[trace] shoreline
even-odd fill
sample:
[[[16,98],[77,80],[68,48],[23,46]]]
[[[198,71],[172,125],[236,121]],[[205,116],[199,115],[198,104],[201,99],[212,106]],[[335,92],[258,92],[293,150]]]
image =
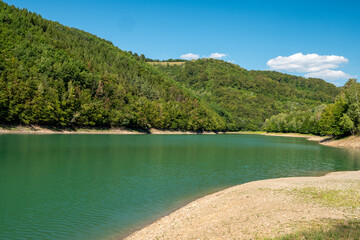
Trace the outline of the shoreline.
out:
[[[68,129],[56,129],[43,127],[36,125],[32,125],[30,126],[14,126],[4,127],[0,126],[0,134],[35,134],[33,135],[41,134],[45,134],[43,135],[50,134],[120,134],[125,134],[123,135],[130,134],[146,134],[143,132],[137,131],[129,129],[121,128],[105,129],[87,128],[74,130]]]
[[[30,126],[12,126],[6,127],[0,126],[0,134],[100,134],[113,134],[117,135],[148,134],[158,135],[162,134],[171,135],[177,135],[184,134],[188,135],[193,134],[218,134],[215,132],[203,132],[181,131],[172,130],[156,129],[152,128],[147,131],[125,128],[81,128],[73,130],[65,128],[61,129],[49,128],[36,125],[32,125]],[[220,135],[225,133],[221,132]]]
[[[327,193],[348,194],[360,196],[360,171],[349,171],[347,172],[331,172],[319,177],[293,177],[262,180],[250,182],[235,186],[207,195],[189,203],[184,206],[125,237],[126,240],[139,239],[227,239],[235,237],[242,239],[277,237],[303,230],[310,230],[317,224],[326,224],[330,220],[346,220],[357,219],[360,214],[360,203],[356,198],[353,206],[341,205],[341,203],[328,203],[326,199],[311,199],[311,197],[319,191],[324,191],[325,198]]]
[[[63,129],[49,128],[36,125],[24,126],[7,126],[5,127],[0,125],[0,134],[116,134],[120,135],[135,134],[172,135],[214,135],[218,134],[241,135],[258,135],[271,136],[292,137],[307,138],[312,141],[320,141],[327,138],[325,137],[317,136],[309,134],[291,133],[269,133],[261,131],[250,131],[228,132],[222,132],[206,131],[202,132],[186,131],[175,130],[159,129],[152,128],[147,131],[125,128],[81,128],[73,130],[65,128]]]
[[[318,136],[309,134],[291,133],[270,133],[259,131],[250,131],[228,132],[202,132],[182,131],[159,129],[150,128],[148,132],[146,132],[139,130],[123,128],[112,128],[108,129],[94,128],[82,128],[74,130],[68,129],[57,129],[42,127],[37,125],[25,126],[4,126],[6,127],[0,125],[0,134],[62,134],[93,134],[116,135],[137,135],[141,134],[164,135],[215,135],[219,134],[240,135],[258,135],[269,136],[288,137],[305,138],[310,141],[315,141],[324,146],[337,147],[355,149],[360,149],[360,136],[351,136],[340,139],[332,139],[326,136]]]
[[[350,136],[340,139],[334,139],[329,141],[321,142],[319,143],[326,146],[334,147],[338,147],[352,149],[360,149],[360,136]]]

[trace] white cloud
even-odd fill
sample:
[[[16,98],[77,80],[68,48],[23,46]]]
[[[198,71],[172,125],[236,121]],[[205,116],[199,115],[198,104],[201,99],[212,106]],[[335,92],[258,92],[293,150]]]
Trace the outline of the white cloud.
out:
[[[179,57],[182,59],[190,60],[194,59],[198,59],[201,57],[197,54],[189,53],[185,54],[184,54]]]
[[[271,69],[276,70],[282,70],[292,72],[316,72],[325,70],[330,69],[335,69],[339,67],[343,63],[347,63],[349,60],[342,56],[331,55],[327,55],[309,54],[304,55],[301,53],[297,53],[287,57],[279,56],[275,58],[268,61],[267,64]]]
[[[219,53],[211,53],[209,57],[207,58],[212,58],[219,59],[227,56],[227,54]]]
[[[338,70],[339,71],[327,69],[322,71],[305,74],[305,77],[319,78],[324,79],[331,81],[342,79],[347,79],[355,77],[353,76],[352,76],[342,71]]]
[[[200,55],[192,53],[186,53],[188,54],[184,54],[180,56],[180,58],[188,60],[199,59],[200,57]],[[219,53],[212,53],[208,56],[203,56],[203,58],[210,58],[219,59],[223,58],[227,56],[227,54]]]
[[[305,55],[301,53],[297,53],[287,57],[285,56],[279,56],[268,61],[267,64],[270,68],[270,69],[275,70],[291,72],[306,73],[304,77],[320,78],[332,82],[336,84],[335,80],[342,80],[354,77],[342,71],[338,70],[333,70],[339,68],[341,64],[349,63],[349,60],[342,56],[330,55],[307,54]]]

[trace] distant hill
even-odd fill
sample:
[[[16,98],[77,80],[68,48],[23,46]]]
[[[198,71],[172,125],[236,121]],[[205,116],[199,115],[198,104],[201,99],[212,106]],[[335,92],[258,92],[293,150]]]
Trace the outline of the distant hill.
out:
[[[236,65],[219,60],[211,59],[202,59],[194,61],[188,61],[180,66],[157,66],[180,84],[182,84],[205,102],[215,111],[227,121],[227,130],[260,130],[266,118],[281,112],[286,112],[304,110],[314,107],[320,104],[333,102],[339,91],[337,87],[320,79],[308,79],[296,76],[269,71],[249,71]]]
[[[163,61],[148,59],[144,55],[120,50],[110,42],[83,31],[65,26],[55,22],[43,19],[40,15],[8,5],[0,0],[0,124],[35,124],[59,127],[122,127],[146,129],[150,128],[191,130],[195,131],[212,130],[259,130],[266,119],[275,114],[310,108],[319,104],[333,102],[339,91],[335,86],[319,79],[309,79],[268,71],[248,71],[234,64],[212,59],[204,59],[193,61],[174,59]]]

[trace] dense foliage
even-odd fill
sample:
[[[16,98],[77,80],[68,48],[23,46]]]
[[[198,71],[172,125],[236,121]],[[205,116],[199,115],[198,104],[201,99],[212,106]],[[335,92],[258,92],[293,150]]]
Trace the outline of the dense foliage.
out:
[[[326,105],[321,105],[313,109],[305,111],[298,111],[287,113],[282,113],[272,116],[264,122],[264,129],[268,132],[298,133],[309,134],[321,135],[321,130],[319,125],[319,121],[321,117],[322,112]]]
[[[248,71],[236,65],[222,61],[213,59],[202,59],[194,61],[187,61],[183,65],[157,66],[163,71],[180,83],[184,85],[205,102],[215,111],[226,120],[226,126],[227,130],[260,130],[265,120],[271,116],[280,113],[288,113],[296,111],[305,111],[320,104],[333,102],[335,97],[339,92],[338,88],[320,79],[307,79],[300,77],[269,71]]]
[[[319,123],[322,130],[322,134],[337,136],[341,136],[353,134],[356,134],[360,132],[360,84],[354,79],[350,79],[345,85],[342,93],[336,99],[335,103],[329,105],[325,108],[320,120]]]
[[[132,51],[128,51],[128,53],[132,55],[136,60],[139,60],[149,62],[184,62],[188,60],[180,59],[169,59],[165,60],[153,59],[145,57],[145,55],[144,54],[140,54],[139,56],[139,54],[135,52],[133,53]]]
[[[158,62],[135,53],[120,50],[110,42],[80,30],[64,26],[58,23],[46,20],[39,15],[10,6],[0,1],[0,124],[36,124],[60,127],[78,127],[85,126],[108,127],[150,128],[192,130],[196,131],[209,130],[219,131],[224,130],[260,130],[266,118],[279,113],[303,112],[320,104],[333,102],[339,91],[335,86],[319,79],[308,79],[270,71],[248,71],[236,65],[219,60],[205,59],[190,61],[175,59],[167,60],[168,64],[148,64],[148,62]],[[183,62],[183,64],[169,64],[173,62]],[[350,128],[352,122],[346,121]],[[353,123],[357,126],[358,120]]]
[[[343,91],[337,97],[335,103],[329,104],[326,106],[321,106],[312,111],[304,112],[297,112],[286,114],[279,114],[266,120],[264,127],[265,130],[271,132],[291,132],[308,133],[324,135],[331,135],[337,137],[344,136],[352,134],[356,134],[360,132],[360,84],[354,79],[350,79],[343,88]]]
[[[10,6],[0,1],[0,123],[7,124],[36,124],[71,127],[84,126],[122,126],[146,129],[150,127],[172,129],[205,130],[219,130],[224,129],[224,122],[221,117],[177,84],[170,78],[145,62],[145,59],[138,58],[115,47],[112,43],[85,32],[64,26],[58,23],[46,20],[39,15]]]

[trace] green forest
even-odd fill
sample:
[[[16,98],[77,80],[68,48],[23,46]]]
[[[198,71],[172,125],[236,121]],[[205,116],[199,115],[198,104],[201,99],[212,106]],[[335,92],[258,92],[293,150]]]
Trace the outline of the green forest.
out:
[[[165,72],[177,82],[183,85],[193,93],[209,105],[209,107],[222,117],[226,122],[226,129],[231,131],[246,130],[261,130],[265,120],[273,115],[281,113],[287,113],[302,110],[307,110],[319,105],[333,102],[340,89],[320,79],[307,79],[300,77],[269,71],[249,71],[237,65],[222,61],[213,59],[202,59],[194,61],[189,61],[182,65],[162,66],[157,67]]]
[[[137,58],[130,53],[120,50],[110,42],[85,32],[43,19],[40,15],[15,8],[0,1],[0,90],[0,120],[2,124],[34,124],[75,128],[81,126],[114,127],[120,126],[145,130],[151,127],[158,128],[191,130],[195,131],[208,130],[222,130],[226,127],[223,119],[213,111],[165,74],[147,64],[144,59]]]
[[[213,59],[202,59],[191,61],[172,59],[164,61],[150,59],[141,54],[121,50],[108,41],[86,32],[44,19],[40,15],[8,5],[0,1],[0,125],[29,125],[34,124],[59,128],[99,127],[103,128],[122,127],[145,130],[150,128],[197,131],[229,131],[264,130],[274,132],[295,132],[339,136],[354,134],[359,131],[360,103],[358,98],[360,87],[356,80],[351,80],[341,89],[320,79],[306,78],[270,71],[249,71],[235,64]],[[165,64],[150,64],[147,62],[185,62],[181,65]]]
[[[282,113],[273,116],[266,120],[264,125],[264,129],[269,132],[288,132],[309,133],[317,135],[329,135],[337,137],[341,137],[360,133],[360,84],[354,79],[350,79],[342,89],[341,93],[337,96],[335,102],[327,105],[321,105],[306,111],[299,111],[288,113]]]

